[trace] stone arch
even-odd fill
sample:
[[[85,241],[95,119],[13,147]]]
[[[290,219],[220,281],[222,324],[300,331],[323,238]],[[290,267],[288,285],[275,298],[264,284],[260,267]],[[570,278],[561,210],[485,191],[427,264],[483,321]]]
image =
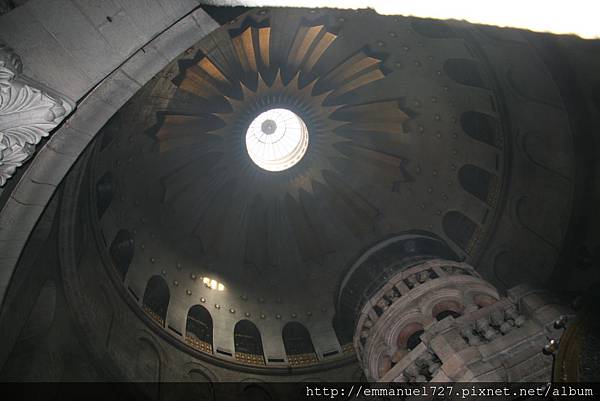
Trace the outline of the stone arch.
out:
[[[152,276],[148,281],[143,298],[143,309],[152,319],[162,326],[166,325],[165,324],[170,297],[169,287],[163,278],[159,276]]]
[[[159,382],[161,373],[160,371],[161,363],[160,353],[159,351],[153,342],[145,337],[139,337],[137,344],[137,350],[134,365],[137,377],[148,381]]]
[[[207,353],[212,353],[213,345],[213,323],[211,315],[206,308],[201,305],[194,305],[189,309],[187,317],[186,326],[185,341],[193,347]]]
[[[283,328],[282,333],[282,337],[286,353],[288,358],[288,362],[293,366],[298,365],[305,365],[318,362],[318,361],[312,340],[309,332],[303,324],[293,321],[287,323]]]
[[[76,161],[106,122],[145,84],[174,58],[219,26],[200,8],[196,10],[180,10],[182,15],[174,19],[169,27],[157,26],[158,32],[148,36],[154,38],[142,44],[117,66],[100,77],[98,82],[90,83],[91,90],[84,90],[74,110],[63,123],[40,149],[19,178],[11,195],[0,211],[0,226],[6,229],[3,238],[11,238],[11,246],[5,250],[4,261],[0,264],[0,268],[5,272],[0,280],[0,300],[4,301],[6,291],[20,255],[25,246],[30,234],[55,191]],[[60,76],[64,82],[69,82],[69,76]],[[202,21],[201,27],[196,21]]]
[[[240,321],[235,325],[234,332],[234,337],[235,357],[238,361],[254,365],[264,365],[265,363],[261,334],[255,324],[248,320],[245,319]]]
[[[117,233],[110,246],[109,251],[112,261],[122,280],[124,280],[128,271],[135,252],[135,243],[134,238],[130,231],[125,229],[121,229]]]

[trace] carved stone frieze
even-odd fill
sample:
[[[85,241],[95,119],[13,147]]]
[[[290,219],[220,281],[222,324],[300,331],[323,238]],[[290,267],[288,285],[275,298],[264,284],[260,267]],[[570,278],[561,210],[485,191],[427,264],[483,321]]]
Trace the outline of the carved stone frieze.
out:
[[[35,151],[35,146],[42,138],[47,136],[70,112],[72,108],[69,103],[38,88],[28,80],[22,76],[22,64],[20,58],[7,46],[0,44],[0,188]]]
[[[503,297],[468,264],[440,259],[431,259],[407,268],[390,277],[386,284],[365,303],[357,321],[354,345],[368,380],[381,382],[518,381],[548,381],[553,368],[552,359],[541,352],[551,353],[563,329],[558,323],[567,321],[572,312],[558,305],[543,293],[532,289],[515,287],[509,291],[509,297]]]

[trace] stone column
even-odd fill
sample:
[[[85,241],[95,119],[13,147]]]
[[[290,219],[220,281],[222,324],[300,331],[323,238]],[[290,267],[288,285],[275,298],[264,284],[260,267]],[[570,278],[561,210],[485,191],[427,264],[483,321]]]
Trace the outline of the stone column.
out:
[[[445,260],[434,259],[419,263],[397,273],[365,303],[358,318],[354,339],[354,345],[367,378],[371,381],[394,382],[501,381],[547,381],[551,378],[552,358],[542,352],[550,340],[559,338],[562,331],[553,324],[570,312],[566,309],[551,303],[544,294],[521,286],[510,290],[507,297],[503,297],[469,265]]]

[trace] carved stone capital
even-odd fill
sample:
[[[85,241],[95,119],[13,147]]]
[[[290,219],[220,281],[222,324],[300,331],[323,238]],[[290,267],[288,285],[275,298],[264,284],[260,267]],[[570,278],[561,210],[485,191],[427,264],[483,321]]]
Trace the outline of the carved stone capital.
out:
[[[0,188],[35,151],[35,146],[42,138],[47,136],[70,112],[72,108],[69,103],[49,94],[22,77],[22,63],[19,57],[7,46],[0,44]]]

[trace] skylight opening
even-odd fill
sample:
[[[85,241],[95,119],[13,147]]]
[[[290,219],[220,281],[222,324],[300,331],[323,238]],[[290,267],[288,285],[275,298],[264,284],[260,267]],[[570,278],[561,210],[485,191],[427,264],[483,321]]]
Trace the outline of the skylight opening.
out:
[[[308,130],[303,120],[289,109],[275,108],[263,112],[254,119],[248,128],[246,135],[246,146],[248,154],[254,163],[264,170],[276,172],[291,168],[301,160],[307,151],[309,140]]]

